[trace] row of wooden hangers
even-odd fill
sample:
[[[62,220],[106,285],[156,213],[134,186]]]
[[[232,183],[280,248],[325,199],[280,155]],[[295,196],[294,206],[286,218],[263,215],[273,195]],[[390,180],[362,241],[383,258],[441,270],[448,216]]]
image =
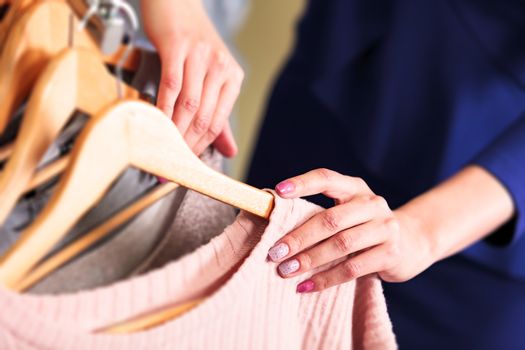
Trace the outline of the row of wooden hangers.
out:
[[[87,28],[79,30],[79,21],[89,8],[83,0],[0,0],[0,5],[10,6],[0,24],[0,133],[1,135],[17,107],[27,98],[27,105],[16,141],[0,150],[0,161],[5,160],[5,165],[0,174],[0,224],[6,219],[21,195],[62,173],[55,191],[43,210],[17,241],[0,260],[0,283],[7,288],[23,291],[101,239],[145,208],[180,185],[267,219],[273,207],[273,196],[269,193],[236,181],[206,166],[189,148],[173,123],[156,107],[140,99],[139,93],[116,78],[105,65],[120,65],[130,70],[137,69],[140,53],[136,50],[123,61],[123,54],[129,50],[124,46],[113,55],[103,55]],[[84,236],[45,260],[43,259],[83,215],[101,199],[112,183],[129,165],[171,181],[161,185]],[[37,171],[37,167],[44,154],[77,109],[91,117],[76,141],[70,154]],[[105,328],[105,332],[129,332],[145,329],[168,320],[198,304],[200,299],[181,306],[171,307]]]

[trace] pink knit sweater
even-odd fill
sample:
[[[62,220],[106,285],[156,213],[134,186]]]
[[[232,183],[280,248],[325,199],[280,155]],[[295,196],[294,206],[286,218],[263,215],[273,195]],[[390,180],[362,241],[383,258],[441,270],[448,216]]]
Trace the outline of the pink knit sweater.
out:
[[[302,200],[284,200],[276,197],[276,206],[268,223],[244,212],[219,236],[193,253],[156,271],[106,287],[74,294],[46,296],[16,294],[0,288],[0,349],[273,349],[391,349],[397,347],[388,316],[380,282],[376,277],[370,276],[314,294],[296,294],[295,287],[305,276],[284,280],[277,276],[275,265],[266,261],[268,250],[277,239],[319,211],[319,207]],[[97,333],[97,329],[162,307],[186,302],[205,295],[209,296],[203,303],[180,317],[150,330],[126,335],[112,335]]]

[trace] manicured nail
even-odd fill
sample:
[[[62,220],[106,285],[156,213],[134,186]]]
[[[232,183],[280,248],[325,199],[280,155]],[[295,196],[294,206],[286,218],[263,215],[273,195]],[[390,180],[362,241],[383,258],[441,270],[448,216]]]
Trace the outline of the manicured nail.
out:
[[[280,182],[276,187],[277,192],[282,195],[291,193],[295,190],[295,186],[293,182],[286,180],[287,181]]]
[[[285,276],[295,272],[300,268],[300,264],[298,260],[296,259],[292,259],[280,264],[278,268],[281,274],[281,275]]]
[[[315,285],[315,283],[311,280],[307,280],[302,282],[297,286],[296,292],[299,293],[306,293],[310,292],[314,289]]]
[[[287,256],[290,250],[288,245],[284,243],[279,243],[273,247],[269,250],[268,254],[270,258],[273,262],[277,262],[284,257]]]
[[[158,180],[160,184],[164,184],[165,183],[169,181],[162,177],[157,177],[157,181]]]

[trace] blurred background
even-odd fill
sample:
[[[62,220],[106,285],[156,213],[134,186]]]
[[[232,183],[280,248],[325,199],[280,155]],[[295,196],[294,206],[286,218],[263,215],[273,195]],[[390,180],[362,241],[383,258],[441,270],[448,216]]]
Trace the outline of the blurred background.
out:
[[[246,75],[242,90],[236,106],[236,135],[239,148],[239,155],[230,163],[230,171],[232,176],[239,179],[243,179],[247,168],[260,121],[266,104],[267,98],[276,75],[288,54],[293,41],[293,34],[296,22],[302,11],[305,0],[252,0],[248,5],[248,10],[244,23],[240,26],[234,42]]]

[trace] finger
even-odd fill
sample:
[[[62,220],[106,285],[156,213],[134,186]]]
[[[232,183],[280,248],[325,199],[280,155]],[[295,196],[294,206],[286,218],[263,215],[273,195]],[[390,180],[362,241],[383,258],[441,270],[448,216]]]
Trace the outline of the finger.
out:
[[[297,291],[300,293],[321,291],[330,287],[351,281],[364,276],[387,269],[390,263],[387,251],[384,245],[380,245],[350,258],[338,264],[332,268],[314,275],[309,279],[300,283],[297,287]]]
[[[241,85],[239,78],[231,79],[223,86],[214,114],[214,123],[216,128],[222,127],[221,131],[223,130],[230,115],[239,94]],[[236,146],[232,136],[222,139],[222,143],[217,144],[221,147],[217,149],[224,155],[231,154],[231,150],[236,149]],[[206,147],[214,141],[214,136],[212,133],[208,133],[200,140],[199,147],[201,149]],[[231,136],[231,133],[224,136]]]
[[[186,141],[195,152],[198,148],[194,148],[204,136],[205,140],[211,139],[208,143],[202,150],[214,140],[219,135],[223,128],[224,121],[217,119],[214,114],[221,89],[226,79],[226,72],[228,61],[226,55],[218,55],[212,61],[208,73],[205,78],[203,87],[201,105],[193,120],[187,130],[185,136]]]
[[[367,222],[373,219],[385,216],[389,210],[385,210],[388,206],[383,198],[373,195],[359,196],[348,202],[325,210],[317,214],[300,226],[287,234],[274,245],[269,251],[270,259],[275,262],[279,262],[288,257],[296,254],[328,238],[341,231]]]
[[[187,47],[185,44],[182,43],[177,45],[171,50],[162,53],[161,58],[161,76],[157,101],[157,107],[163,111],[167,116],[171,118],[173,114],[175,104],[182,87],[183,75],[184,59]]]
[[[328,169],[323,168],[314,170],[298,176],[293,177],[281,182],[276,186],[276,190],[279,195],[284,198],[294,198],[312,195],[321,193],[326,196],[334,199],[339,202],[347,201],[355,195],[366,192],[371,192],[367,184],[362,179],[343,175]]]
[[[392,217],[379,222],[375,220],[340,232],[329,239],[285,261],[278,266],[278,271],[282,277],[293,277],[319,267],[348,255],[380,244],[386,241],[391,225],[390,220],[394,220]]]
[[[232,157],[236,155],[238,151],[238,147],[234,138],[232,129],[230,123],[227,122],[225,127],[221,133],[213,143],[217,150],[226,157]]]
[[[184,66],[184,71],[183,84],[175,105],[175,109],[172,118],[182,135],[184,135],[199,108],[202,92],[203,84],[205,76],[209,51],[208,47],[203,44],[199,44],[188,54]]]

